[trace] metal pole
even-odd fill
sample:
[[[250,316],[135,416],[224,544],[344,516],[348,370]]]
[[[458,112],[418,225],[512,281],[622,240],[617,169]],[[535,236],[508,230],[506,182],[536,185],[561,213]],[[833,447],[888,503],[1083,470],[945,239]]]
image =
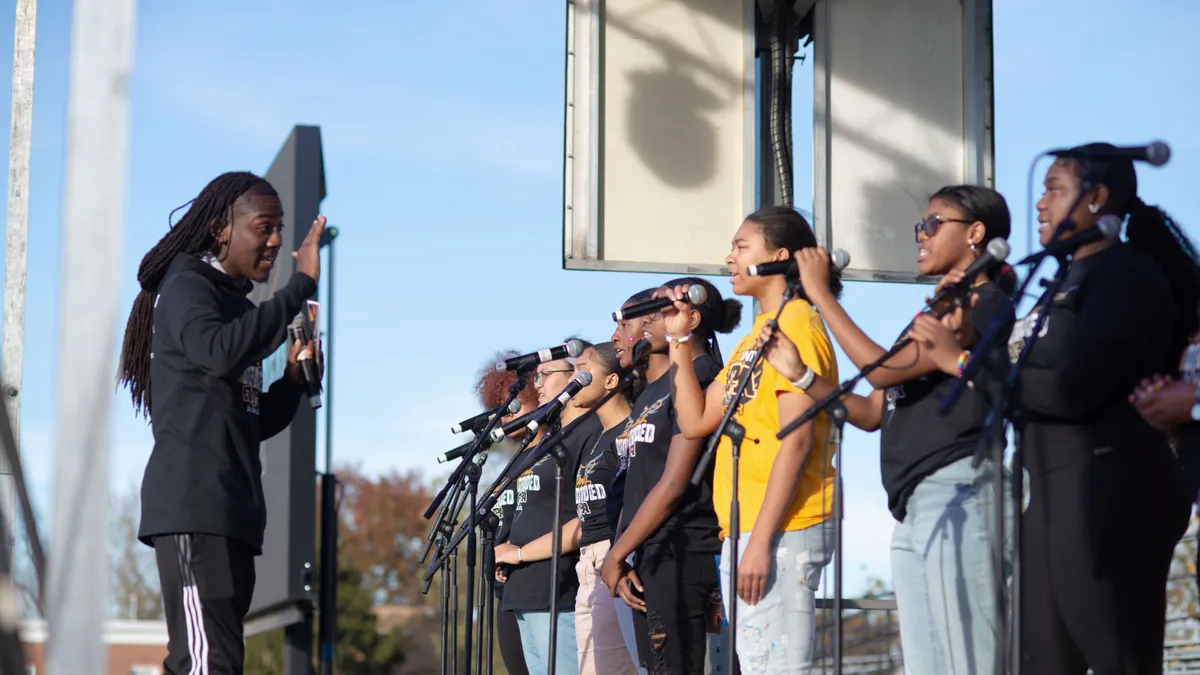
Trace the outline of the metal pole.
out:
[[[67,153],[64,190],[61,269],[65,270],[60,303],[52,556],[49,560],[47,615],[49,634],[46,672],[57,675],[94,672],[98,664],[108,662],[101,632],[108,608],[108,483],[112,401],[126,185],[129,113],[128,85],[131,67],[135,13],[135,0],[76,0],[74,7],[68,107]]]
[[[324,352],[325,366],[325,473],[332,473],[333,405],[333,359],[335,294],[335,248],[334,243],[337,231],[334,227],[334,233],[327,244],[328,252],[328,297],[325,310],[326,316],[326,323]]]
[[[338,521],[336,509],[336,479],[332,470],[332,366],[334,287],[335,279],[334,260],[335,256],[333,243],[338,229],[332,227],[325,245],[328,250],[328,297],[325,310],[325,332],[324,341],[328,347],[325,351],[325,472],[322,477],[321,492],[321,547],[320,552],[321,568],[318,623],[319,641],[318,662],[320,675],[333,675],[334,669],[336,630],[338,561],[337,555]]]
[[[20,420],[23,367],[23,340],[25,305],[26,263],[30,169],[37,0],[17,0],[15,22],[8,197],[2,342],[0,346],[0,390],[5,400],[15,441],[20,447]],[[16,508],[12,469],[0,454],[0,510],[4,515],[7,535],[0,544],[6,547],[9,560],[14,560],[13,542]]]

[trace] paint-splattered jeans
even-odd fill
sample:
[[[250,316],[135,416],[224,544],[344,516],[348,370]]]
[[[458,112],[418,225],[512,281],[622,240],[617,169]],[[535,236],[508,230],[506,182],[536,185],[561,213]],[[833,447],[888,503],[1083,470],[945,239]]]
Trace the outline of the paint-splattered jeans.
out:
[[[765,594],[758,604],[750,606],[738,597],[736,647],[740,668],[743,675],[809,673],[812,667],[815,632],[815,602],[822,571],[831,560],[834,547],[832,521],[826,521],[805,529],[776,533],[771,542],[773,561]],[[730,599],[729,576],[730,541],[726,538],[721,557],[720,581],[727,614]],[[739,555],[743,554],[750,538],[750,533],[742,533],[739,538]]]
[[[912,675],[983,674],[992,673],[996,642],[995,574],[990,543],[994,537],[993,464],[985,461],[978,469],[971,469],[971,456],[945,466],[923,479],[909,498],[904,521],[896,524],[891,545],[892,571],[906,672]],[[1011,513],[1006,513],[1006,529],[1011,528]]]

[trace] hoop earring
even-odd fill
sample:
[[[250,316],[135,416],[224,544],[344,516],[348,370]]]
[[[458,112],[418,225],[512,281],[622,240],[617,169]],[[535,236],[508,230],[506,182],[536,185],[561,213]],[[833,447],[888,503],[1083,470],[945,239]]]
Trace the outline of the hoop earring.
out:
[[[1100,208],[1098,204],[1092,203],[1088,205],[1088,211],[1092,214],[1097,214]]]

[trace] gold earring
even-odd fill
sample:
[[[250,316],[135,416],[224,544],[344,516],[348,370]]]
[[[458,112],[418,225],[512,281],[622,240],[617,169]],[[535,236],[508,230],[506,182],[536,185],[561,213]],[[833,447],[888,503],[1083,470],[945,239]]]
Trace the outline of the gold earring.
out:
[[[1097,214],[1100,208],[1099,204],[1092,203],[1088,205],[1088,209],[1091,214]]]

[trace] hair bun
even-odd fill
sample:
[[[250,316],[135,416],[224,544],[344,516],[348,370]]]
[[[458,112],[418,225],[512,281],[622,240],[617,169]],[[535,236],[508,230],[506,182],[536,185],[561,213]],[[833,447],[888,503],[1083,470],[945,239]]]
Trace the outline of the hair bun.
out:
[[[719,325],[714,327],[717,332],[728,334],[740,324],[743,309],[743,305],[739,300],[732,298],[726,298],[723,303],[722,320]]]

